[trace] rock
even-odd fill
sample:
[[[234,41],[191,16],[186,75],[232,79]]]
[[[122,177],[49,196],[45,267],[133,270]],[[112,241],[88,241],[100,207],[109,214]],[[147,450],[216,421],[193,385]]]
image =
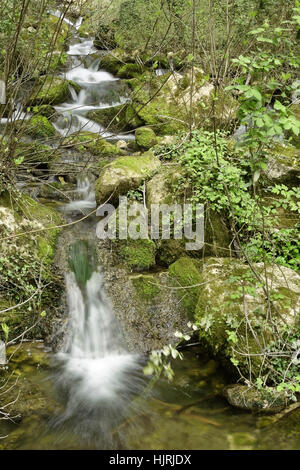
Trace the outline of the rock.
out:
[[[73,148],[80,151],[84,150],[88,150],[92,155],[103,157],[118,157],[116,156],[126,155],[126,152],[118,146],[111,143],[93,133],[87,132],[81,132],[81,133],[67,137],[64,141],[64,146]]]
[[[275,388],[269,387],[264,387],[261,391],[244,385],[234,384],[236,385],[231,385],[224,388],[223,393],[224,397],[226,398],[230,405],[240,409],[267,414],[272,414],[277,413],[286,407],[290,402],[287,398],[285,392],[277,392]]]
[[[121,258],[131,270],[139,272],[148,270],[155,265],[155,253],[156,249],[155,244],[152,240],[147,240],[142,239],[138,240],[133,240],[129,239],[123,242],[119,240],[118,247],[118,251]]]
[[[178,297],[190,319],[193,319],[198,300],[199,294],[201,290],[201,286],[196,286],[201,283],[202,279],[201,275],[194,261],[190,258],[186,257],[182,257],[169,266],[169,276],[172,281],[173,279],[174,292]],[[183,288],[187,287],[187,289]]]
[[[139,147],[146,150],[150,149],[152,147],[157,144],[157,139],[155,133],[151,128],[144,127],[136,130],[135,133],[136,142]]]
[[[26,127],[25,132],[32,137],[38,139],[46,139],[55,136],[56,132],[55,128],[53,126],[48,120],[45,116],[37,115],[35,115],[30,119],[26,125]]]
[[[55,309],[60,299],[61,282],[58,270],[54,273],[54,256],[57,239],[60,229],[56,227],[62,224],[62,217],[54,210],[40,204],[24,194],[20,195],[17,200],[12,200],[7,192],[0,195],[0,251],[6,255],[0,259],[0,276],[2,288],[0,300],[1,321],[9,326],[9,339],[14,338],[36,322],[41,308],[47,310],[51,306],[50,312],[35,328],[28,332],[27,337],[34,337],[38,339],[47,335],[51,326],[51,319],[55,314]],[[29,303],[14,309],[16,304],[28,299],[37,290],[37,281],[40,277],[44,286],[39,307],[32,308],[33,303]],[[21,233],[18,238],[6,238]],[[43,267],[41,272],[41,262]]]
[[[122,325],[126,342],[130,351],[136,352],[148,352],[153,349],[160,349],[166,344],[174,344],[177,340],[174,334],[176,330],[187,332],[187,316],[174,293],[170,288],[169,278],[167,272],[134,273],[121,258],[117,249],[111,250],[111,244],[106,241],[99,241],[98,249],[100,262],[102,267],[106,291],[116,315]],[[148,246],[144,243],[144,247],[148,252],[147,257],[153,262],[154,246],[148,242]],[[136,249],[143,251],[143,243]]]
[[[289,186],[296,186],[299,184],[300,172],[300,150],[294,147],[290,146],[284,146],[278,144],[268,151],[268,164],[267,168],[264,172],[265,178],[266,176],[268,182],[272,184],[285,184]]]
[[[57,150],[52,148],[49,146],[41,144],[37,142],[33,141],[34,142],[19,142],[16,149],[15,154],[15,158],[23,160],[21,164],[24,162],[26,166],[28,171],[36,176],[45,176],[49,171],[52,162],[56,161],[60,158],[60,154]]]
[[[134,91],[132,98],[135,111],[146,126],[151,126],[158,135],[173,135],[181,131],[187,131],[191,119],[190,106],[190,80],[188,76],[183,76],[176,72],[169,73],[160,77],[152,78],[154,76],[145,74],[139,77],[129,80],[128,83]],[[198,72],[202,78],[200,82],[196,82],[193,89],[193,117],[195,129],[200,126],[208,129],[212,128],[211,116],[212,104],[214,101],[216,123],[218,127],[230,126],[235,119],[238,106],[236,100],[232,97],[230,93],[220,90],[217,95],[216,100],[214,98],[214,88],[211,83],[207,83],[203,77],[203,72]]]
[[[40,83],[35,90],[31,93],[31,97],[29,98],[28,105],[31,106],[52,105],[56,105],[64,102],[71,98],[71,94],[69,88],[71,84],[75,89],[78,93],[80,91],[80,87],[76,83],[63,79],[57,77],[49,76],[45,77],[47,78],[41,78]]]
[[[131,64],[126,64],[121,66],[118,70],[117,75],[118,78],[124,79],[128,79],[138,77],[144,72],[147,71],[145,67],[136,63],[129,63]]]
[[[232,346],[236,344],[231,342],[229,334],[234,334],[237,342],[235,349],[243,353],[248,352],[255,355],[251,357],[252,379],[263,373],[261,370],[263,358],[261,351],[252,333],[250,333],[245,320],[244,308],[259,343],[265,344],[270,336],[269,314],[267,316],[267,308],[266,295],[248,266],[235,259],[225,258],[205,258],[203,264],[199,278],[202,285],[195,313],[195,320],[200,324],[199,338],[204,348],[211,354],[219,358],[229,370],[233,370],[231,361],[233,357],[238,361],[238,366],[242,374],[247,377],[249,373],[249,363],[245,354],[233,354]],[[293,270],[282,266],[274,265],[266,265],[266,271],[269,285],[275,298],[273,302],[272,314],[279,332],[287,323],[291,328],[299,323],[299,308],[300,276]],[[253,267],[261,278],[264,278],[264,263],[255,263]],[[243,302],[242,285],[244,285],[246,294]]]
[[[91,111],[87,113],[87,117],[92,120],[96,122],[108,130],[116,133],[135,129],[143,124],[143,122],[136,113],[134,109],[131,104],[126,104],[100,109],[95,111]]]
[[[114,55],[114,51],[111,51],[113,52],[107,54],[101,58],[100,67],[105,70],[112,74],[116,75],[121,66],[124,65],[120,59]],[[95,47],[99,47],[99,45],[101,46],[101,43],[99,44],[96,40]]]
[[[158,158],[154,156],[152,152],[149,151],[141,156],[129,156],[117,158],[115,161],[105,167],[101,173],[96,183],[95,191],[96,193],[96,200],[98,205],[103,204],[111,195],[110,203],[116,202],[119,196],[125,194],[130,190],[138,188],[145,178],[154,173],[160,166],[160,162]]]

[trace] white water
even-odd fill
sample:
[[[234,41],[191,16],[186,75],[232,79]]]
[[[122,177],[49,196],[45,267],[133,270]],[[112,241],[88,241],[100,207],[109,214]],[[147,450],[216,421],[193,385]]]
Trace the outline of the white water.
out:
[[[87,177],[77,180],[77,187],[75,193],[81,198],[71,202],[63,206],[62,209],[65,213],[80,213],[85,214],[89,212],[94,208],[96,208],[95,193],[93,186]]]
[[[140,394],[144,386],[141,369],[141,359],[138,355],[130,354],[126,349],[118,323],[106,295],[100,270],[95,268],[94,253],[92,245],[84,242],[75,242],[71,256],[73,272],[69,272],[65,274],[68,311],[68,321],[67,332],[62,350],[56,356],[58,363],[58,370],[55,380],[66,397],[65,409],[62,415],[55,424],[59,426],[64,423],[71,422],[72,428],[86,439],[92,440],[100,445],[111,445],[112,431],[121,421],[127,417],[131,409],[131,402],[135,395]],[[86,176],[78,180],[76,192],[78,200],[66,204],[63,210],[70,213],[88,211],[96,206],[93,186]],[[90,273],[79,284],[74,273]],[[91,226],[83,224],[83,231],[89,230]]]
[[[100,272],[94,272],[83,290],[78,286],[73,273],[67,273],[66,278],[66,285],[68,300],[70,334],[67,338],[64,351],[58,354],[57,358],[64,363],[62,377],[64,382],[70,385],[72,389],[71,399],[67,405],[67,415],[70,416],[79,405],[85,404],[90,410],[96,405],[108,406],[113,403],[117,407],[122,406],[129,392],[133,392],[133,384],[127,375],[138,368],[137,356],[129,354],[120,346],[121,340],[116,321],[113,313],[105,296]]]
[[[88,68],[83,62],[84,58],[96,52],[91,39],[78,38],[78,42],[70,46],[68,53],[70,57],[70,66],[68,71],[62,75],[63,77],[78,84],[81,88],[80,92],[77,94],[73,87],[70,88],[72,98],[71,102],[61,104],[55,107],[56,110],[59,115],[53,124],[57,131],[63,136],[65,136],[82,131],[91,132],[99,135],[104,138],[110,138],[131,140],[135,137],[132,135],[115,135],[108,131],[102,126],[86,117],[87,112],[125,104],[129,100],[127,96],[122,95],[119,85],[120,81],[111,74],[104,70],[99,70],[100,58],[96,58]]]
[[[75,23],[68,19],[69,18],[64,17],[63,20],[65,23],[72,27],[73,27],[77,30],[78,30],[82,23],[83,19],[82,17],[78,18]],[[62,12],[60,10],[56,10],[54,11],[49,11],[51,12],[49,13],[58,18],[62,18],[63,16]]]

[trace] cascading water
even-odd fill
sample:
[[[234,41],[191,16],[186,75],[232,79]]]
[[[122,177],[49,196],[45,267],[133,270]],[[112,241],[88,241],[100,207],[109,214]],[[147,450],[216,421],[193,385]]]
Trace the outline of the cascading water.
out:
[[[69,258],[70,272],[66,272],[66,288],[69,316],[67,332],[62,350],[55,357],[58,366],[55,381],[64,396],[65,404],[65,411],[55,422],[55,426],[71,425],[73,430],[77,431],[83,439],[98,447],[113,446],[113,430],[130,414],[132,398],[140,393],[145,384],[141,374],[142,362],[140,356],[128,353],[117,321],[105,293],[101,271],[97,265],[95,247],[91,241],[77,240],[69,248]],[[94,193],[88,177],[78,180],[76,192],[82,199],[68,203],[63,210],[70,213],[87,209],[89,204],[95,206]]]
[[[80,213],[85,214],[89,212],[96,207],[95,194],[94,188],[90,181],[88,177],[84,177],[82,178],[78,178],[77,183],[77,189],[75,190],[75,194],[81,196],[81,199],[75,200],[67,204],[62,207],[62,211],[65,213],[69,213],[73,214]]]
[[[62,104],[55,107],[58,115],[53,124],[56,129],[61,135],[66,136],[77,132],[84,131],[90,132],[101,135],[104,138],[125,139],[130,140],[134,138],[132,135],[125,135],[115,136],[102,126],[86,117],[87,113],[90,111],[112,107],[124,104],[130,100],[122,87],[120,80],[104,70],[99,70],[100,62],[99,56],[96,57],[89,66],[86,65],[88,57],[93,57],[98,51],[94,47],[92,38],[87,39],[76,37],[70,46],[68,52],[70,65],[68,69],[62,76],[64,78],[76,83],[81,87],[81,91],[77,94],[73,87],[71,90],[72,102]]]

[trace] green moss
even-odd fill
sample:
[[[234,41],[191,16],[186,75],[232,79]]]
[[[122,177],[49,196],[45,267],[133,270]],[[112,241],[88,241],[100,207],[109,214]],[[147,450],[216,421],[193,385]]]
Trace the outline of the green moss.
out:
[[[127,130],[132,130],[139,126],[143,124],[143,121],[139,118],[131,104],[125,104],[93,111],[90,111],[87,115],[88,118],[98,123],[102,126],[114,132],[126,131]]]
[[[100,65],[100,67],[111,73],[115,75],[117,74],[119,69],[124,65],[124,62],[119,58],[119,54],[117,50],[114,50],[110,53],[109,53],[102,57]]]
[[[132,280],[133,285],[135,288],[138,296],[141,300],[145,301],[151,301],[160,294],[159,282],[154,278],[155,277],[143,275],[133,279]]]
[[[192,319],[196,308],[200,291],[200,287],[189,287],[197,284],[201,283],[202,279],[201,274],[198,269],[194,261],[190,258],[186,257],[182,257],[174,263],[170,265],[169,270],[169,275],[173,282],[174,287],[181,287],[184,289],[179,289],[175,291],[183,305],[190,319]],[[184,287],[188,287],[186,290]]]
[[[117,201],[119,196],[128,192],[129,190],[138,188],[141,183],[148,177],[152,175],[160,166],[160,162],[156,156],[150,151],[140,156],[126,156],[117,158],[102,171],[96,183],[95,189],[96,195],[96,200],[98,204],[102,204],[109,197],[113,198],[110,200],[113,202]]]
[[[155,145],[157,144],[157,139],[155,133],[151,128],[144,127],[136,130],[135,134],[136,142],[139,147],[143,149],[149,149]]]
[[[131,64],[126,64],[121,66],[118,71],[117,73],[117,77],[120,78],[124,79],[137,78],[145,71],[145,67],[138,64],[133,64],[129,63]]]
[[[272,330],[268,322],[267,306],[264,293],[249,267],[238,260],[227,258],[205,258],[200,282],[203,284],[195,312],[195,320],[202,326],[199,330],[199,339],[210,354],[217,356],[229,370],[234,371],[231,359],[237,359],[240,371],[247,377],[249,373],[249,361],[247,355],[239,354],[235,357],[232,347],[238,342],[238,350],[252,354],[251,361],[251,368],[252,378],[261,374],[262,361],[261,352],[257,342],[265,344],[272,340]],[[296,273],[286,268],[271,266],[266,266],[269,285],[272,285],[274,298],[279,297],[275,304],[273,313],[274,317],[280,313],[277,322],[278,332],[280,328],[280,318],[286,318],[288,323],[295,321],[291,317],[291,306],[295,305],[297,294],[297,284],[299,280]],[[244,307],[246,310],[252,327],[256,334],[256,338],[251,334],[247,333],[247,326],[245,322]],[[258,264],[253,267],[263,279],[264,274],[262,265]],[[242,285],[244,287],[246,295],[244,306]],[[286,282],[289,283],[289,289],[285,288]]]
[[[47,104],[36,107],[35,107],[32,109],[33,113],[39,115],[44,116],[48,119],[49,119],[54,116],[56,112],[54,107],[50,105],[45,105]]]
[[[80,91],[80,87],[74,82],[51,76],[47,76],[46,78],[41,78],[40,83],[35,91],[32,95],[29,101],[29,106],[52,105],[56,105],[64,102],[71,98],[71,94],[69,88],[70,85],[74,87],[77,92]]]
[[[137,271],[142,271],[147,270],[151,267],[155,265],[155,254],[156,248],[154,242],[150,240],[145,240],[129,240],[123,243],[120,243],[119,250],[119,255],[123,258],[125,262],[132,270]]]
[[[124,151],[115,145],[109,142],[104,139],[97,137],[95,134],[87,132],[83,132],[66,138],[63,144],[69,146],[75,146],[79,151],[86,150],[90,151],[94,155],[103,157],[124,155]]]
[[[168,267],[173,263],[179,258],[186,256],[185,244],[185,240],[177,240],[172,238],[169,240],[161,240],[160,244],[159,244],[157,260],[160,265]]]
[[[56,134],[55,128],[53,126],[48,120],[45,116],[35,115],[29,121],[27,126],[26,127],[26,133],[32,137],[36,138],[41,139],[52,137]]]

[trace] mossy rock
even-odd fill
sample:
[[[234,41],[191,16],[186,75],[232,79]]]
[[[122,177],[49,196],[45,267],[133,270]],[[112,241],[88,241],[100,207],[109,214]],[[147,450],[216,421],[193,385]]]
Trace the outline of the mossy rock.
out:
[[[27,134],[34,138],[39,139],[45,139],[50,138],[55,136],[56,132],[55,128],[53,126],[48,120],[45,116],[38,115],[34,115],[28,122],[26,126],[26,134]]]
[[[169,276],[175,288],[174,291],[183,305],[190,319],[193,319],[198,300],[199,294],[201,291],[201,287],[196,285],[201,283],[202,278],[195,261],[188,257],[183,257],[178,259],[175,263],[171,264],[169,268]]]
[[[99,205],[103,203],[111,196],[110,202],[114,202],[117,201],[119,196],[125,194],[130,190],[138,188],[143,181],[154,173],[160,166],[160,162],[158,158],[154,156],[152,152],[150,151],[140,156],[132,156],[120,157],[115,160],[104,168],[99,177],[96,183],[95,191],[96,195],[96,200]]]
[[[29,106],[39,106],[47,104],[48,105],[56,105],[64,102],[71,98],[71,94],[69,89],[70,85],[79,93],[81,87],[74,82],[70,81],[61,78],[50,76],[45,77],[40,79],[40,83],[32,93],[28,103]]]
[[[134,271],[146,271],[155,265],[155,256],[156,248],[155,243],[151,240],[146,240],[142,239],[138,240],[133,240],[129,239],[129,240],[123,242],[119,241],[118,251],[121,258],[130,269]]]
[[[50,105],[45,105],[47,104],[39,106],[33,108],[32,110],[33,114],[38,114],[36,115],[44,116],[48,119],[51,119],[56,113],[56,111],[54,107]]]
[[[120,105],[88,112],[87,117],[92,120],[96,122],[108,130],[116,133],[135,129],[143,124],[143,122],[136,113],[132,105],[130,104],[123,104],[125,105]]]
[[[227,368],[233,372],[232,360],[237,361],[240,371],[247,377],[249,373],[249,362],[246,355],[233,353],[234,341],[238,340],[238,350],[244,352],[248,351],[253,355],[251,359],[252,378],[257,377],[261,370],[262,362],[261,350],[257,344],[271,341],[269,322],[268,307],[262,286],[257,280],[249,267],[238,260],[229,258],[205,258],[199,281],[203,284],[195,312],[195,319],[200,325],[199,338],[204,348],[209,353],[219,358]],[[285,267],[270,264],[266,269],[267,276],[272,295],[275,299],[272,305],[272,314],[276,319],[278,330],[286,324],[292,328],[297,326],[300,320],[298,302],[298,298],[300,291],[300,276],[294,271]],[[246,310],[253,329],[256,333],[256,337],[246,332],[247,326],[245,319],[244,308]],[[252,265],[260,277],[264,278],[264,268],[263,263],[257,263]],[[243,287],[246,293],[243,301]]]
[[[117,75],[117,74],[119,70],[125,63],[122,59],[122,53],[118,50],[114,50],[112,51],[101,58],[100,67],[111,73],[115,75]],[[97,47],[97,45],[94,46]]]
[[[132,279],[133,287],[135,287],[137,295],[142,301],[151,302],[160,294],[160,287],[158,282],[156,278],[152,276],[141,275]]]
[[[157,144],[157,138],[155,133],[151,128],[143,127],[138,129],[135,132],[135,136],[137,145],[142,149],[148,150],[152,147]]]
[[[289,405],[290,401],[284,392],[279,392],[274,388],[270,387],[266,387],[260,390],[243,385],[236,384],[225,387],[223,394],[229,403],[233,406],[240,409],[267,414],[274,414],[279,412]]]
[[[268,184],[285,184],[289,186],[295,186],[299,184],[300,172],[300,149],[291,146],[287,146],[276,144],[272,148],[268,150],[268,164],[267,168],[264,172],[264,176]]]
[[[131,64],[126,64],[121,66],[118,71],[117,73],[117,77],[123,79],[129,79],[138,77],[145,72],[146,68],[144,66],[137,64],[133,64],[129,63]]]
[[[104,139],[99,137],[93,133],[87,132],[82,132],[72,136],[67,137],[64,141],[64,146],[73,147],[79,151],[88,150],[91,154],[102,157],[113,157],[125,155],[127,153],[115,145],[109,142]]]

